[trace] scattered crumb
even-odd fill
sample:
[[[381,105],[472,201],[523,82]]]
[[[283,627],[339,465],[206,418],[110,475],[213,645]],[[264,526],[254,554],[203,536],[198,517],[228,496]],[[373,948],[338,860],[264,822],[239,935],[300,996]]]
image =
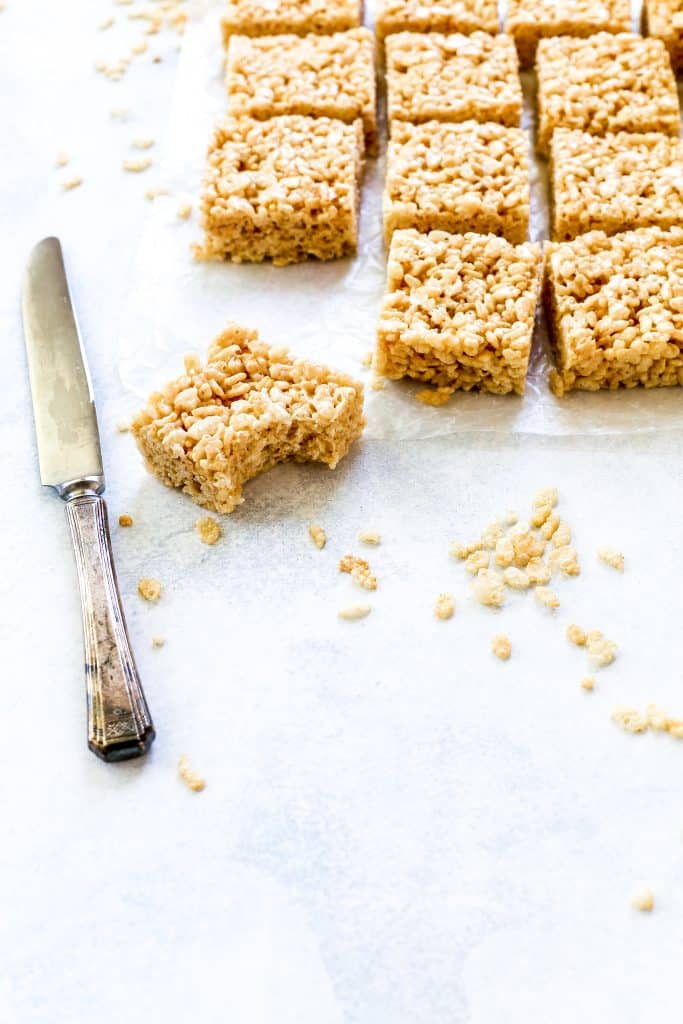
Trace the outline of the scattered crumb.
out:
[[[377,580],[375,575],[371,572],[369,563],[365,560],[353,555],[349,554],[342,557],[339,563],[339,571],[343,573],[348,573],[363,588],[369,590],[376,590],[377,586]]]
[[[576,624],[567,625],[566,634],[567,639],[573,644],[577,646],[583,646],[586,644],[587,636],[585,632]]]
[[[613,662],[616,656],[617,650],[617,644],[605,638],[600,630],[591,630],[586,635],[586,646],[590,659],[599,666],[606,666]]]
[[[115,107],[110,109],[110,115],[112,119],[119,120],[126,120],[129,115],[129,109],[124,107]]]
[[[205,779],[192,770],[189,765],[186,755],[182,755],[179,759],[178,764],[178,774],[181,780],[194,792],[200,792],[204,789],[206,784]]]
[[[144,53],[148,49],[148,44],[147,40],[143,38],[136,43],[132,46],[131,51],[133,55],[140,55]]]
[[[160,582],[153,578],[141,578],[138,583],[138,593],[143,599],[149,602],[155,602],[159,600],[162,592],[162,586]]]
[[[359,533],[358,537],[359,541],[365,544],[373,546],[378,546],[381,542],[381,536],[378,531],[370,530],[364,530]]]
[[[533,511],[530,520],[531,526],[538,528],[542,527],[553,514],[551,505],[548,504],[536,506]]]
[[[535,595],[537,600],[541,605],[554,610],[560,606],[560,602],[558,598],[552,590],[545,586],[537,586],[535,590]]]
[[[580,683],[581,688],[587,691],[593,691],[595,686],[595,679],[591,676],[587,676],[582,679]]]
[[[358,620],[366,617],[371,611],[371,605],[355,604],[339,610],[338,617],[345,620]]]
[[[537,557],[530,559],[525,569],[530,585],[545,584],[551,580],[551,568],[541,559]]]
[[[165,638],[162,636],[152,636],[152,647],[156,649],[163,647],[165,644]]]
[[[322,526],[316,523],[309,524],[308,530],[309,536],[314,544],[319,550],[323,549],[326,543],[327,539],[326,533]]]
[[[612,718],[623,730],[633,733],[639,733],[647,731],[649,727],[649,722],[647,714],[640,713],[637,709],[623,706],[616,706],[612,712]]]
[[[177,217],[182,220],[188,220],[192,213],[192,204],[188,202],[184,202],[179,205],[177,209]]]
[[[498,542],[503,536],[504,532],[504,528],[502,523],[496,520],[488,525],[482,532],[481,536],[481,540],[483,547],[491,550],[495,549]]]
[[[207,516],[199,519],[195,522],[195,528],[202,543],[209,545],[213,545],[219,540],[222,535],[222,529],[218,521],[212,517]]]
[[[491,643],[491,650],[493,654],[501,660],[508,660],[510,657],[512,649],[509,637],[505,634],[496,634]]]
[[[541,536],[547,541],[551,540],[560,525],[560,519],[559,514],[555,512],[551,512],[541,526],[540,529]]]
[[[142,150],[146,150],[154,146],[155,142],[154,138],[148,137],[139,137],[132,140],[132,146],[137,149]]]
[[[373,351],[371,350],[366,352],[361,361],[361,365],[368,368],[372,367],[373,357]]]
[[[443,592],[438,596],[435,606],[435,616],[441,620],[447,620],[453,617],[455,607],[455,601],[453,595],[447,592]]]
[[[609,547],[602,547],[597,550],[598,558],[606,564],[616,570],[622,572],[624,571],[625,562],[624,555],[617,550]]]
[[[575,548],[571,545],[566,545],[552,550],[549,557],[549,562],[552,569],[559,570],[564,576],[578,576],[580,573],[580,568],[578,560],[578,555]]]
[[[152,62],[156,64],[158,64],[162,62],[162,57],[158,54],[157,54],[152,57]]]
[[[514,546],[512,539],[508,537],[502,537],[497,541],[495,549],[494,559],[497,565],[503,568],[511,567],[515,556]]]
[[[441,406],[447,403],[452,396],[453,392],[452,388],[441,387],[436,388],[430,388],[419,391],[415,393],[415,398],[422,403],[428,406],[437,407]]]
[[[98,26],[98,30],[103,31],[108,29],[113,26],[115,22],[115,18],[110,16],[104,19]]]
[[[370,384],[370,388],[375,391],[379,391],[384,390],[386,381],[385,382],[385,378],[377,377],[372,380]]]
[[[566,524],[561,523],[553,534],[552,543],[554,548],[559,548],[570,544],[571,540],[571,530]]]
[[[116,426],[117,432],[122,433],[128,433],[130,430],[130,421],[122,421],[124,420],[118,422]]]
[[[503,522],[509,526],[514,525],[518,522],[518,518],[517,513],[513,510],[506,510],[503,516]]]
[[[132,527],[134,520],[130,515],[126,514],[121,514],[119,517],[119,525],[122,527]]]
[[[654,906],[654,896],[652,890],[648,887],[643,887],[634,894],[631,899],[631,906],[635,909],[642,912],[651,912]]]
[[[70,158],[68,153],[63,150],[59,150],[55,157],[55,166],[60,167],[66,166],[69,162]]]
[[[124,171],[128,172],[137,173],[143,172],[151,167],[153,162],[151,158],[141,158],[139,159],[130,159],[124,160],[122,166]]]
[[[473,593],[477,601],[483,605],[489,607],[500,607],[504,603],[505,597],[505,589],[500,577],[491,571],[484,570],[475,577],[472,584]]]
[[[75,175],[62,181],[62,187],[65,191],[69,191],[79,187],[83,182],[83,177]]]
[[[533,559],[538,559],[542,557],[545,551],[545,542],[538,537],[533,535],[527,528],[518,529],[512,535],[512,540],[514,555],[514,565],[518,568],[526,568]]]
[[[531,583],[528,573],[515,567],[510,567],[504,570],[503,577],[504,583],[512,589],[521,590],[528,589]]]
[[[458,542],[453,542],[448,552],[454,557],[463,560],[468,558],[470,554],[471,554],[482,549],[482,545],[481,540],[470,544],[462,544]]]
[[[478,550],[471,553],[465,560],[465,567],[471,574],[475,575],[480,571],[489,567],[490,561],[490,556],[488,552],[484,550]]]
[[[558,494],[557,489],[553,487],[549,487],[541,490],[533,497],[533,504],[535,508],[546,506],[554,507],[558,502]]]
[[[169,195],[170,193],[168,188],[164,186],[157,186],[148,188],[145,192],[145,197],[149,200],[154,200],[160,196]]]

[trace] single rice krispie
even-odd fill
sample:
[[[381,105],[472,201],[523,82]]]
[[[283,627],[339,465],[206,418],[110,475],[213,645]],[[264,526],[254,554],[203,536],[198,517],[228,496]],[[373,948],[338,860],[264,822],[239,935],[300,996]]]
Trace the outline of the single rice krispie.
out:
[[[616,34],[601,32],[584,40],[567,36],[540,40],[536,65],[538,84],[538,127],[537,146],[539,153],[547,156],[553,131],[558,127],[577,128],[598,135],[619,131],[638,132],[658,131],[675,137],[679,136],[679,109],[676,85],[667,52],[661,40],[625,33]]]
[[[544,293],[557,368],[551,375],[551,389],[559,396],[573,389],[591,390],[638,386],[652,387],[683,384],[683,227],[664,231],[658,228],[645,228],[609,237],[603,231],[593,231],[568,242],[548,243]]]
[[[146,406],[130,427],[149,470],[167,486],[183,489],[198,504],[220,513],[229,513],[241,502],[244,483],[283,460],[320,461],[333,469],[360,435],[364,426],[362,386],[347,376],[301,360],[293,359],[284,348],[271,348],[259,340],[257,332],[231,324],[211,345],[204,365],[196,356],[186,356],[184,373],[159,392],[152,394]]]
[[[517,127],[521,123],[522,95],[516,50],[512,39],[505,35],[492,35],[478,31],[469,35],[432,33],[424,34],[402,32],[389,36],[386,41],[386,67],[388,115],[391,127],[397,121],[419,123],[431,120],[458,122],[467,120],[490,121]]]
[[[501,235],[512,242],[526,241],[529,218],[529,178],[526,134],[519,128],[510,128],[499,124],[470,121],[455,124],[431,121],[418,125],[395,122],[388,146],[386,183],[383,203],[385,239],[388,245],[394,230],[412,227],[423,233],[435,229],[456,233],[468,231]]]
[[[291,115],[263,121],[227,118],[217,126],[208,152],[208,168],[200,205],[206,241],[199,255],[204,258],[254,262],[270,259],[278,265],[301,261],[311,256],[326,260],[338,258],[353,252],[357,245],[359,190],[363,136],[360,120],[348,125],[338,120]]]
[[[683,0],[643,0],[642,13],[643,33],[661,39],[664,43],[668,50],[672,66],[675,72],[683,71]]]
[[[473,234],[455,235],[436,230],[424,235],[414,230],[400,230],[393,234],[388,262],[387,290],[381,311],[375,360],[376,371],[392,379],[409,377],[454,390],[478,388],[492,393],[523,393],[540,284],[541,255],[538,244],[513,245],[497,236]]]
[[[363,14],[363,0],[223,0],[222,27],[223,37],[226,44],[232,35],[262,36],[282,34],[329,34],[361,26]]]
[[[278,115],[293,114],[334,118],[350,123],[361,117],[363,122],[366,146],[369,152],[375,152],[377,146],[375,56],[374,36],[367,28],[357,28],[329,35],[279,35],[258,37],[234,36],[229,40],[226,77],[229,113],[239,117],[245,116],[264,120]]]
[[[610,235],[635,228],[651,226],[668,227],[683,223],[683,142],[660,133],[615,133],[600,137],[577,130],[556,129],[551,140],[552,236],[555,240],[569,240],[588,231],[599,229]]]
[[[507,15],[505,31],[511,35],[516,43],[521,68],[533,67],[539,40],[546,37],[563,36],[587,37],[598,32],[628,32],[631,27],[630,0],[508,0]]]
[[[377,35],[381,39],[391,34],[404,31],[416,32],[469,33],[479,30],[494,34],[499,31],[498,5],[496,0],[379,0],[375,21]]]

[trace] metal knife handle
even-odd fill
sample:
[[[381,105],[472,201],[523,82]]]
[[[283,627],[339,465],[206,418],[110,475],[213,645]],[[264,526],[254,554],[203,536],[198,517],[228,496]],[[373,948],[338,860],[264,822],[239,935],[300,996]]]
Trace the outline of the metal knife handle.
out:
[[[88,722],[88,746],[98,756],[107,761],[119,761],[140,756],[145,753],[153,741],[155,733],[131,649],[113,563],[105,499],[94,493],[86,493],[67,498],[66,513],[74,547],[82,606]]]

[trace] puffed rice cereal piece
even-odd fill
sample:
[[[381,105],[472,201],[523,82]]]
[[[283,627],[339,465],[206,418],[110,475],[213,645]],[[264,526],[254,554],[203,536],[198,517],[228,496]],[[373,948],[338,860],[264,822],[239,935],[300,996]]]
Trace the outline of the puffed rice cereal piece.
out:
[[[602,547],[598,549],[598,558],[612,568],[623,573],[625,565],[625,561],[623,553],[613,548],[607,547]]]
[[[559,599],[551,589],[545,586],[537,586],[535,589],[536,600],[542,605],[552,610],[557,609],[560,605]]]
[[[505,600],[505,589],[501,578],[489,570],[483,570],[473,579],[472,588],[475,599],[481,604],[488,607],[501,607]]]
[[[510,638],[505,634],[497,634],[493,639],[491,645],[491,650],[494,655],[501,660],[509,660],[512,650]]]
[[[435,606],[435,616],[441,620],[448,620],[453,616],[455,608],[455,601],[453,595],[447,592],[443,592],[438,596]]]
[[[339,563],[339,571],[350,575],[363,589],[370,590],[377,590],[377,578],[372,572],[369,564],[365,559],[349,554],[343,556]]]

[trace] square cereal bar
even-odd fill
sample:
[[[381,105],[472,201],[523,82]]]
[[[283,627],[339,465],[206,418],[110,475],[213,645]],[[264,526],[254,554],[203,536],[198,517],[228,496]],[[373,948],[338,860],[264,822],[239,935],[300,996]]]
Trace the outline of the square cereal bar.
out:
[[[457,124],[431,121],[418,125],[395,122],[388,146],[386,184],[383,202],[385,239],[388,245],[394,230],[412,227],[423,233],[436,229],[456,233],[468,231],[501,235],[513,242],[526,241],[529,219],[530,191],[526,134],[522,130],[493,123],[463,122]]]
[[[329,34],[361,26],[363,14],[363,0],[223,0],[222,31],[225,44],[232,35],[258,36],[284,34],[304,35],[308,33]]]
[[[386,69],[388,114],[391,127],[397,120],[418,123],[430,120],[457,122],[467,120],[490,121],[516,127],[521,124],[522,96],[515,45],[509,36],[475,32],[469,35],[432,33],[422,34],[404,32],[391,35],[386,39]]]
[[[544,295],[557,369],[551,372],[550,387],[559,396],[573,389],[589,390],[661,386],[683,384],[683,229],[676,228],[666,232],[658,228],[644,228],[610,237],[601,231],[590,232],[569,242],[548,243]]]
[[[541,254],[538,244],[513,245],[497,236],[472,234],[454,235],[439,231],[423,234],[413,230],[400,230],[393,234],[388,263],[387,290],[380,315],[375,362],[376,371],[392,379],[409,377],[451,390],[476,388],[493,393],[523,393],[534,326],[535,313],[540,285]]]
[[[207,173],[201,199],[202,224],[205,232],[205,243],[198,255],[206,259],[229,259],[235,262],[259,262],[270,258],[277,266],[302,261],[311,256],[328,261],[354,252],[357,244],[359,193],[363,139],[361,120],[348,125],[341,121],[292,115],[262,121],[228,118],[218,124],[209,149]]]
[[[330,35],[281,35],[260,37],[234,36],[229,41],[227,63],[228,110],[231,115],[265,119],[284,114],[334,117],[347,123],[362,118],[367,151],[374,152],[377,146],[375,62],[374,36],[367,28],[359,28]]]
[[[220,513],[230,513],[242,500],[242,484],[284,460],[324,462],[333,469],[360,435],[364,426],[362,386],[347,376],[290,356],[285,348],[271,348],[259,340],[257,332],[231,324],[211,345],[204,365],[195,355],[185,358],[185,372],[149,398],[147,405],[132,422],[131,430],[149,470],[168,486],[182,489],[198,504]]]
[[[521,68],[533,67],[538,42],[542,38],[560,36],[586,37],[602,31],[614,33],[630,31],[631,23],[630,0],[508,0],[508,4],[505,31],[511,35],[516,43]]]
[[[393,33],[405,31],[417,32],[468,33],[479,30],[495,34],[499,29],[498,7],[497,0],[379,0],[375,21],[377,36],[382,39]]]
[[[661,41],[628,33],[599,33],[587,39],[578,39],[566,36],[540,40],[536,67],[538,83],[538,127],[537,148],[542,155],[548,155],[552,132],[559,127],[578,128],[597,135],[618,131],[641,132],[657,131],[677,137],[679,133],[679,108],[676,86],[666,49]]]
[[[683,70],[683,0],[643,0],[642,13],[643,33],[661,39],[666,46],[669,53],[672,66],[675,72]]]
[[[599,229],[610,235],[639,227],[656,226],[664,228],[683,223],[683,141],[658,133],[617,133],[599,137],[576,130],[556,129],[551,144],[552,236],[555,241],[568,240],[592,230]]]

